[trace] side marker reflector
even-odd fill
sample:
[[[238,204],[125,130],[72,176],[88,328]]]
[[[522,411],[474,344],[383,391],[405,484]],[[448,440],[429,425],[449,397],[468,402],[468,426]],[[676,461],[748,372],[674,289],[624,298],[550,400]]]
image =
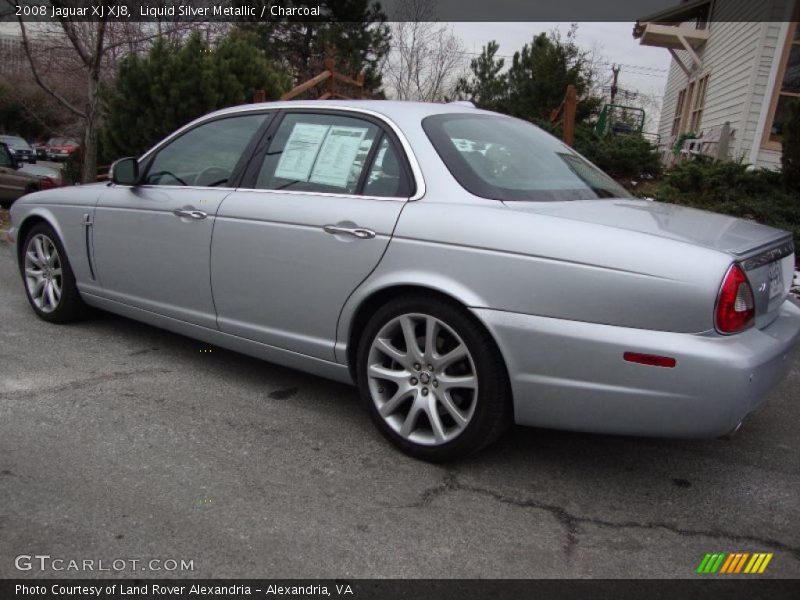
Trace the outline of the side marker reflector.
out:
[[[669,368],[674,368],[676,365],[676,359],[670,357],[632,352],[625,352],[623,355],[624,361],[653,366]]]

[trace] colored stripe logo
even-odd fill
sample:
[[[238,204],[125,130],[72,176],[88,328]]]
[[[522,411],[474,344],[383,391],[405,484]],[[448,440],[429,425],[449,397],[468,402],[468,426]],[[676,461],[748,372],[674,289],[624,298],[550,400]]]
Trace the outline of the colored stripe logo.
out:
[[[773,557],[773,553],[755,553],[738,552],[734,553],[707,553],[696,570],[697,574],[763,574],[767,566]]]

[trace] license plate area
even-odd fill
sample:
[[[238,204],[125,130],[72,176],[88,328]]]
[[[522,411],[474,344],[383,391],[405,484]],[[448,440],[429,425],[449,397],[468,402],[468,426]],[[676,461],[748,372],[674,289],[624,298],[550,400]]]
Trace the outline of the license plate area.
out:
[[[769,264],[768,271],[768,278],[769,298],[770,300],[781,295],[784,290],[782,271],[780,261],[776,261]]]

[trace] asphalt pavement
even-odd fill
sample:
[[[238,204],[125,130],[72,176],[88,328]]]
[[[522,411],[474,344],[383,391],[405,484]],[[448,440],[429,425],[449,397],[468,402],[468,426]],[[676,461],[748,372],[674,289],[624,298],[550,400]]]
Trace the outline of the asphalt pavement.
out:
[[[78,576],[197,577],[662,577],[691,578],[706,552],[769,552],[775,554],[762,577],[800,577],[800,372],[797,367],[733,440],[682,441],[615,437],[518,428],[480,455],[443,467],[412,460],[394,450],[376,433],[352,388],[236,354],[102,312],[81,323],[58,327],[38,320],[28,306],[9,247],[0,245],[0,578]],[[110,573],[14,567],[18,557],[37,555],[71,561],[143,561]],[[191,561],[192,570],[164,570],[172,565],[150,561]]]

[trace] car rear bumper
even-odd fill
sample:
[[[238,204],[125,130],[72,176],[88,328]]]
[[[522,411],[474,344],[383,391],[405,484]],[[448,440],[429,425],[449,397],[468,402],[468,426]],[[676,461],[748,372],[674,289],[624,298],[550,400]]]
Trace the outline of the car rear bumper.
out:
[[[749,330],[735,336],[699,335],[652,331],[570,321],[483,309],[472,310],[487,326],[497,341],[507,363],[514,396],[515,419],[518,424],[600,433],[687,438],[713,437],[728,433],[763,403],[769,391],[785,377],[791,366],[791,354],[800,339],[800,309],[790,300],[781,307],[779,316],[767,328]],[[677,361],[674,368],[648,366],[623,360],[625,351],[673,357]]]

